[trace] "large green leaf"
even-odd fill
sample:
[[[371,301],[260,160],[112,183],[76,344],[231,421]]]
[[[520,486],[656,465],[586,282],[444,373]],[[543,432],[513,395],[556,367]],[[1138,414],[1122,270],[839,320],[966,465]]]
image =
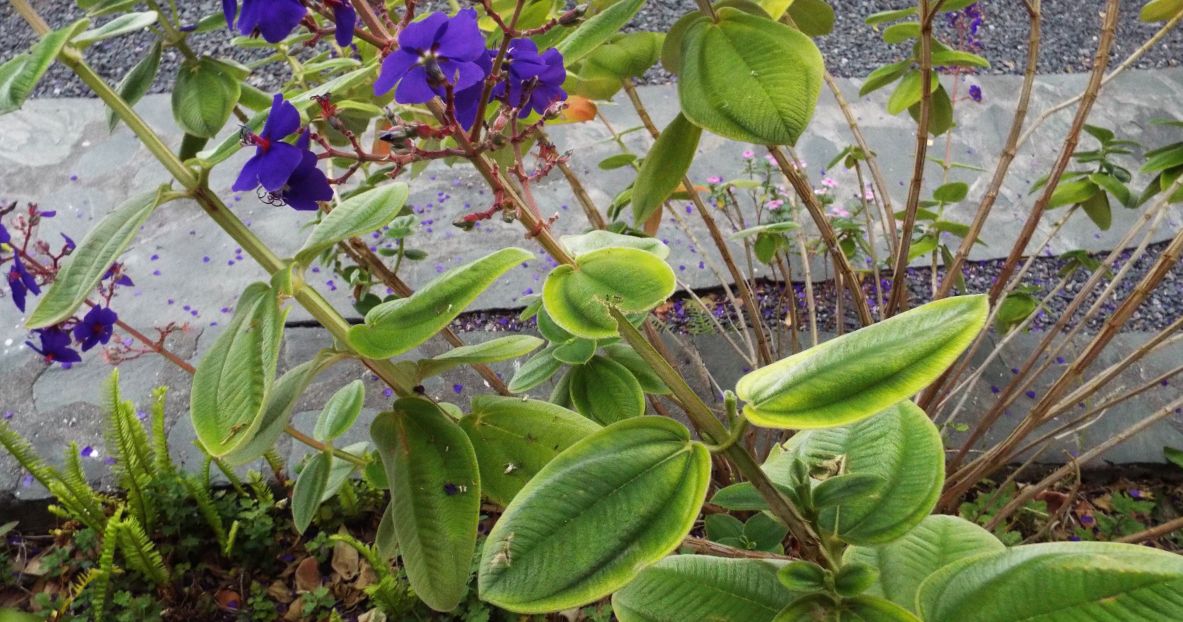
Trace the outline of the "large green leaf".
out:
[[[433,358],[419,361],[417,365],[417,378],[421,380],[436,375],[460,365],[491,363],[525,356],[543,344],[543,340],[530,335],[511,335],[476,344],[454,348]]]
[[[555,47],[563,56],[565,64],[572,65],[620,32],[640,9],[645,0],[620,0],[598,14],[588,19]]]
[[[758,622],[770,622],[778,612],[797,596],[781,585],[777,578],[778,565],[767,560],[736,559],[691,555],[669,556],[645,569],[623,589],[614,594],[612,600],[613,610],[621,622],[687,622],[700,620]]]
[[[89,232],[64,262],[53,283],[30,315],[26,323],[29,328],[40,328],[57,324],[70,317],[94,291],[103,276],[119,256],[130,244],[144,223],[160,203],[163,189],[158,189],[131,198],[117,207]]]
[[[418,398],[406,398],[395,402],[393,411],[380,414],[373,422],[371,434],[385,467],[390,486],[393,520],[399,549],[411,588],[428,606],[438,611],[452,611],[465,596],[475,548],[480,507],[480,478],[474,449],[462,429],[432,403]]]
[[[745,375],[737,384],[736,392],[745,402],[744,413],[754,424],[766,427],[794,429],[819,428],[847,424],[872,415],[918,392],[945,371],[971,342],[985,324],[989,306],[984,295],[949,298],[927,304],[873,325],[834,339]]]
[[[339,389],[333,394],[325,405],[317,419],[314,431],[314,437],[321,442],[334,440],[349,430],[359,415],[364,405],[365,397],[364,383],[360,379],[356,379],[347,385]]]
[[[293,522],[297,532],[303,534],[311,524],[321,503],[322,498],[328,485],[332,455],[325,453],[317,453],[312,457],[299,474],[293,488],[292,505]]]
[[[68,26],[49,33],[39,41],[27,52],[17,56],[0,65],[0,114],[5,114],[19,109],[32,92],[41,78],[52,64],[73,34],[88,24],[90,20],[82,19]]]
[[[266,283],[254,283],[246,288],[238,301],[232,319],[200,361],[193,377],[190,405],[191,417],[198,441],[209,454],[215,457],[227,455],[256,434],[263,421],[263,409],[274,381],[286,312],[279,309],[274,291]]]
[[[209,58],[203,58],[195,62],[190,61],[183,64],[177,75],[171,100],[173,115],[178,125],[187,133],[197,137],[214,138],[227,122],[241,93],[240,81],[228,72],[224,66]]]
[[[554,269],[548,277],[543,287],[543,304],[550,317],[563,329],[577,336],[592,339],[617,337],[617,324],[610,311],[610,306],[626,313],[647,311],[672,295],[676,285],[674,273],[667,263],[650,253],[633,248],[604,248],[576,257],[576,266],[562,265]]]
[[[561,243],[575,257],[600,249],[612,247],[631,247],[649,252],[662,259],[667,258],[670,251],[669,247],[659,239],[648,237],[640,237],[621,234],[603,230],[596,230],[578,235],[565,235],[560,238]]]
[[[795,435],[785,444],[785,452],[770,459],[765,468],[775,483],[789,486],[792,461],[798,457],[813,468],[836,468],[842,474],[872,475],[881,478],[877,491],[819,510],[818,527],[824,532],[833,534],[849,544],[872,545],[885,543],[901,536],[920,523],[935,507],[944,478],[944,452],[939,432],[923,410],[907,400],[889,408],[873,417],[845,427],[809,431]]]
[[[869,564],[879,570],[879,578],[867,593],[886,598],[913,611],[915,605],[915,598],[921,584],[928,576],[950,563],[979,554],[1005,551],[1005,547],[994,535],[975,524],[955,516],[933,515],[924,518],[922,522],[899,539],[877,547],[849,547],[845,553],[844,563],[855,562]]]
[[[971,557],[948,565],[931,576],[921,585],[916,604],[925,622],[1011,622],[1017,620],[1037,620],[1041,622],[1118,622],[1178,620],[1183,612],[1183,556],[1142,546],[1108,543],[1065,543],[1023,545],[998,553]]]
[[[520,614],[550,612],[581,606],[607,596],[632,580],[641,569],[673,551],[692,527],[704,499],[710,477],[710,456],[704,445],[690,440],[687,429],[673,420],[643,416],[614,424],[576,443],[550,462],[517,494],[490,533],[483,550],[479,576],[481,599]]]
[[[643,161],[633,186],[632,205],[634,223],[639,225],[647,221],[656,211],[660,210],[663,203],[679,186],[689,171],[701,137],[701,128],[689,122],[684,115],[678,114],[661,133]]]
[[[556,456],[576,442],[599,430],[601,426],[574,412],[544,401],[495,396],[480,396],[472,399],[472,413],[460,419],[460,425],[472,442],[480,469],[483,494],[490,500],[503,506],[507,505],[528,481]]]
[[[126,13],[107,22],[96,28],[85,31],[73,38],[70,43],[76,47],[83,48],[103,40],[142,30],[156,23],[158,19],[158,15],[156,11]]]
[[[678,87],[683,114],[693,123],[718,135],[735,140],[768,145],[794,144],[809,123],[820,94],[824,70],[822,55],[809,37],[786,25],[732,8],[720,8],[718,22],[703,18],[688,28],[682,42],[682,65]]]
[[[835,21],[835,13],[832,7],[824,0],[792,0],[789,5],[788,12],[799,29],[805,34],[811,37],[823,36],[832,32]]]
[[[410,297],[383,303],[367,312],[364,324],[351,327],[348,338],[350,343],[362,356],[378,359],[388,358],[411,350],[436,334],[456,317],[485,289],[511,268],[533,257],[529,251],[509,246],[466,265],[454,268],[427,284]]]
[[[584,364],[573,368],[569,380],[569,390],[572,402],[579,413],[604,426],[626,419],[643,415],[645,411],[645,397],[640,383],[626,367],[606,357],[597,355]]]
[[[828,595],[816,594],[805,596],[790,604],[777,615],[773,622],[811,622],[815,621],[836,622],[923,622],[907,610],[887,600],[872,596],[862,595],[843,599],[836,604]]]
[[[163,48],[162,43],[157,41],[150,50],[124,77],[118,87],[119,96],[130,105],[137,103],[150,89],[156,77],[158,70]],[[110,110],[108,116],[108,126],[110,130],[114,130],[120,119],[116,111]]]
[[[620,343],[606,345],[601,349],[609,359],[622,365],[629,370],[637,380],[645,393],[661,395],[668,394],[670,390],[652,368],[637,352],[627,345]]]
[[[275,382],[270,391],[257,427],[252,426],[254,430],[253,435],[246,439],[230,453],[223,457],[223,461],[232,466],[242,466],[260,458],[273,447],[288,425],[293,410],[300,397],[317,374],[335,363],[345,359],[348,355],[325,350],[321,352],[313,359],[297,366],[286,372]]]
[[[390,223],[398,214],[404,205],[409,195],[409,188],[404,182],[386,184],[354,196],[342,202],[321,220],[296,256],[297,261],[306,265],[322,251],[344,240],[374,231]]]

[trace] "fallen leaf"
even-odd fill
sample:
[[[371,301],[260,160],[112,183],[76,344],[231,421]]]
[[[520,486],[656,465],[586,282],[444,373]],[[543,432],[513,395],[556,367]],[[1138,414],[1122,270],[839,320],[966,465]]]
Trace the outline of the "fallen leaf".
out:
[[[358,551],[352,546],[343,542],[335,542],[332,553],[331,565],[335,573],[344,581],[352,581],[359,575],[359,569],[360,557]],[[348,532],[343,528],[340,530],[348,536]]]
[[[296,570],[295,575],[296,592],[299,593],[309,592],[321,586],[323,582],[317,561],[314,557],[308,557],[301,561]]]
[[[219,607],[225,611],[232,612],[236,612],[242,607],[242,600],[240,595],[235,591],[227,589],[221,589],[216,594],[215,599]]]

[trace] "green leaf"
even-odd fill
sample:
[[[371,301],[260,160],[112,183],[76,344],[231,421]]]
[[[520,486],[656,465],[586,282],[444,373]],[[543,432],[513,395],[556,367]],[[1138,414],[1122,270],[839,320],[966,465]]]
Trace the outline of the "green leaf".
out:
[[[579,235],[565,235],[560,238],[561,243],[575,257],[600,249],[614,247],[626,247],[640,249],[651,253],[662,259],[667,258],[670,251],[669,247],[659,239],[620,234],[602,230],[597,230]]]
[[[904,22],[891,25],[884,29],[882,36],[883,40],[889,44],[899,44],[919,38],[921,30],[919,22]]]
[[[954,122],[952,101],[948,93],[943,86],[937,86],[930,99],[931,107],[928,130],[931,135],[938,136],[943,134],[953,127]],[[918,103],[909,108],[909,115],[919,123],[922,104]]]
[[[619,32],[633,17],[644,4],[644,0],[620,0],[582,23],[575,31],[556,46],[568,66],[573,65]]]
[[[515,497],[491,531],[484,546],[479,575],[479,589],[482,600],[517,613],[543,613],[576,607],[598,600],[625,586],[645,567],[675,550],[694,524],[710,480],[710,456],[704,445],[690,440],[687,429],[673,420],[655,417],[639,417],[613,424],[573,445],[545,466]]]
[[[162,42],[156,41],[150,50],[124,77],[117,88],[120,97],[133,106],[149,91],[156,77],[162,52]],[[108,128],[113,131],[119,122],[119,117],[113,110],[108,113]]]
[[[275,294],[266,283],[254,283],[246,288],[237,303],[232,319],[200,361],[193,377],[190,405],[190,414],[197,438],[205,450],[214,457],[222,457],[232,452],[258,431],[263,421],[262,413],[274,380],[286,313],[279,310]]]
[[[1089,176],[1089,179],[1102,189],[1111,194],[1124,206],[1129,207],[1133,206],[1135,200],[1127,186],[1111,175],[1100,173],[1094,173]]]
[[[456,608],[466,594],[472,559],[475,552],[481,489],[476,456],[465,432],[433,404],[423,399],[407,398],[396,401],[393,411],[380,414],[373,422],[371,435],[380,454],[390,483],[393,520],[399,548],[410,585],[418,597],[436,611],[450,611]]]
[[[1150,22],[1165,21],[1171,19],[1183,11],[1183,0],[1152,0],[1143,6],[1138,17],[1145,22]]]
[[[628,153],[623,153],[610,156],[599,162],[598,167],[602,170],[613,170],[627,166],[633,163],[637,158],[636,154]]]
[[[163,187],[131,198],[116,208],[92,229],[65,260],[52,285],[25,322],[30,329],[55,325],[71,317],[93,292],[105,273],[131,243],[144,223],[160,203]]]
[[[1147,154],[1147,159],[1141,168],[1142,172],[1149,173],[1154,173],[1176,168],[1183,165],[1183,143],[1179,143]]]
[[[814,488],[811,495],[814,507],[820,509],[854,502],[863,497],[876,493],[881,490],[886,482],[879,475],[864,473],[850,473],[839,475],[822,481]]]
[[[330,351],[322,351],[313,359],[297,366],[283,374],[274,384],[268,396],[260,421],[253,434],[222,459],[231,466],[242,466],[260,458],[268,451],[274,448],[276,442],[283,434],[298,400],[316,375],[333,364],[347,358],[347,355]]]
[[[1055,189],[1048,204],[1047,208],[1052,209],[1068,205],[1082,203],[1090,198],[1099,191],[1098,186],[1086,177],[1069,181],[1062,181]]]
[[[937,67],[957,66],[962,67],[989,68],[990,64],[988,60],[978,55],[972,53],[956,50],[947,49],[932,52],[932,66]]]
[[[769,510],[767,503],[761,495],[750,482],[741,482],[719,489],[711,499],[711,503],[733,511],[764,511]],[[777,488],[788,498],[792,499],[796,496],[788,487],[778,484]]]
[[[600,424],[606,425],[626,419],[643,415],[645,411],[645,398],[640,384],[630,371],[622,365],[603,356],[595,356],[588,362],[572,369],[569,388],[571,399],[579,413]]]
[[[603,346],[602,351],[609,359],[624,366],[638,381],[643,391],[648,394],[664,395],[670,393],[670,390],[652,368],[637,352],[627,345],[618,343]]]
[[[419,380],[440,374],[457,366],[490,363],[512,359],[524,356],[535,350],[543,344],[543,340],[530,335],[513,335],[505,337],[497,338],[482,343],[458,347],[430,359],[417,362],[417,376]]]
[[[824,71],[822,56],[809,37],[786,25],[732,8],[718,9],[719,22],[702,19],[694,22],[684,36],[682,67],[678,88],[683,113],[692,123],[723,137],[763,145],[793,145],[808,125],[819,97]]]
[[[756,622],[770,622],[781,609],[797,595],[782,587],[777,579],[777,566],[775,562],[751,559],[737,559],[692,555],[679,555],[666,558],[640,572],[634,580],[612,596],[613,611],[621,622],[684,622],[705,620]]]
[[[880,578],[878,569],[867,563],[853,562],[846,560],[835,577],[835,587],[837,592],[844,596],[855,596],[865,591],[873,585]]]
[[[409,194],[409,188],[404,182],[386,184],[351,197],[343,201],[317,224],[303,247],[296,255],[296,261],[306,266],[319,254],[339,242],[377,230],[393,221],[405,204]]]
[[[854,562],[868,564],[879,569],[879,578],[868,590],[868,594],[886,598],[897,604],[914,611],[916,596],[922,582],[933,573],[951,563],[980,554],[1004,551],[1005,547],[997,538],[978,525],[958,517],[941,515],[933,515],[924,518],[922,522],[899,539],[877,547],[849,547],[842,558],[844,563]]]
[[[677,286],[673,271],[666,262],[650,253],[633,248],[604,248],[576,257],[576,266],[562,265],[554,269],[546,279],[543,290],[544,308],[557,325],[574,335],[591,339],[617,337],[617,324],[609,310],[613,307],[626,313],[647,311],[667,299]]]
[[[951,182],[938,187],[933,193],[933,199],[940,202],[947,203],[957,203],[965,199],[969,190],[968,184],[961,182]]]
[[[911,107],[920,103],[922,98],[922,74],[918,69],[909,72],[902,78],[890,97],[887,104],[887,110],[889,114],[896,115]],[[931,92],[935,93],[940,86],[940,81],[934,72],[931,79],[930,88]]]
[[[1112,226],[1112,213],[1108,195],[1102,191],[1098,191],[1082,203],[1081,207],[1086,214],[1100,230],[1107,231]]]
[[[317,419],[314,431],[314,438],[323,442],[332,441],[348,431],[360,414],[365,402],[365,388],[362,380],[356,379],[333,394],[325,405]]]
[[[867,76],[860,88],[859,95],[864,96],[874,91],[884,87],[900,78],[912,67],[912,62],[910,58],[896,63],[887,64],[876,69]],[[915,86],[919,90],[919,83]]]
[[[83,48],[103,40],[142,30],[156,23],[159,15],[153,11],[127,13],[113,19],[96,28],[84,31],[69,42],[76,47]]]
[[[830,573],[814,562],[802,560],[797,560],[784,565],[778,572],[778,580],[782,585],[791,590],[801,592],[811,592],[825,590],[827,581]]]
[[[555,358],[553,353],[557,346],[549,346],[525,362],[515,373],[508,386],[510,393],[524,393],[547,381],[563,366],[562,362]]]
[[[1039,306],[1039,300],[1026,291],[1016,291],[1007,294],[999,306],[995,315],[995,330],[1003,335],[1027,319]]]
[[[923,411],[909,401],[903,401],[875,416],[845,427],[809,431],[795,435],[785,445],[786,452],[773,457],[765,467],[774,482],[789,486],[792,460],[799,458],[816,469],[836,464],[841,464],[841,473],[877,476],[882,480],[877,490],[820,511],[817,525],[823,532],[833,534],[847,543],[860,545],[885,543],[899,537],[921,522],[935,507],[944,477],[944,454],[939,432]]]
[[[1180,468],[1183,468],[1183,450],[1167,446],[1163,446],[1163,450],[1164,458],[1169,462]]]
[[[835,20],[835,14],[833,8],[824,0],[792,0],[789,5],[788,12],[796,25],[803,33],[811,37],[823,36],[832,33]]]
[[[323,496],[328,484],[332,454],[317,453],[308,462],[298,476],[293,489],[292,498],[292,512],[294,525],[298,533],[303,534],[310,525],[318,510]]]
[[[321,504],[328,502],[337,494],[349,478],[359,467],[351,462],[340,458],[332,457],[327,484],[321,498]],[[369,449],[370,445],[369,441],[363,441],[344,447],[343,451],[352,455],[360,456],[365,454]]]
[[[870,15],[864,20],[867,25],[875,26],[887,22],[905,18],[916,14],[916,7],[910,7],[905,9],[880,11]]]
[[[597,347],[597,341],[578,338],[574,338],[564,343],[558,345],[557,343],[552,355],[561,362],[570,365],[582,365],[588,362],[595,354]]]
[[[757,425],[785,429],[803,429],[844,425],[872,415],[918,392],[944,372],[969,344],[985,324],[989,305],[983,295],[950,298],[930,303],[822,344],[745,375],[737,384],[736,392],[745,402],[744,415]]]
[[[460,419],[460,425],[472,442],[480,469],[483,494],[491,501],[506,506],[530,480],[547,464],[563,451],[578,441],[599,430],[601,426],[570,410],[542,401],[496,396],[480,396],[472,399],[472,413]]]
[[[1176,619],[1183,608],[1183,558],[1176,554],[1135,545],[1089,542],[1062,542],[1021,546],[997,553],[970,557],[946,566],[932,575],[921,585],[917,600],[920,615],[928,622],[1010,622],[1017,619],[1057,621],[1091,620],[1095,622],[1137,620],[1151,621]]]
[[[509,247],[495,252],[473,262],[452,269],[427,284],[411,296],[383,303],[373,308],[366,314],[365,323],[351,328],[348,337],[350,344],[357,352],[369,358],[384,359],[406,352],[421,344],[436,334],[457,316],[482,292],[511,268],[534,256],[524,249]]]
[[[84,18],[64,28],[53,31],[46,35],[26,52],[15,57],[0,65],[0,114],[6,114],[20,108],[67,43],[68,39],[80,28],[85,28],[89,21]]]
[[[597,80],[601,79],[613,81],[619,84],[622,80],[640,76],[657,62],[662,46],[664,35],[656,32],[633,32],[615,35],[584,58],[577,72],[583,77]],[[628,165],[627,161],[620,165]]]
[[[178,73],[171,100],[173,115],[178,125],[187,133],[199,137],[214,138],[227,122],[240,96],[241,90],[240,82],[226,71],[224,67],[208,57],[195,62],[189,61],[184,63]]]
[[[639,225],[647,221],[655,212],[659,211],[667,198],[679,187],[689,171],[701,137],[701,129],[688,121],[684,115],[679,114],[661,133],[642,163],[633,186],[632,203],[634,224]]]

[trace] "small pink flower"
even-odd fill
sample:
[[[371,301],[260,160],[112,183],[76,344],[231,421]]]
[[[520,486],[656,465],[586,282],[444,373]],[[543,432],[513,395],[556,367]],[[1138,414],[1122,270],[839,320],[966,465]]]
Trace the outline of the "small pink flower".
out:
[[[775,199],[770,201],[766,204],[767,209],[773,210],[778,209],[784,205],[784,201],[779,199]]]
[[[777,163],[776,159],[770,154],[765,154],[764,157],[769,164],[776,165]]]
[[[848,218],[852,215],[849,211],[842,207],[838,206],[831,207],[832,214],[837,217]]]
[[[715,185],[723,183],[723,178],[718,176],[712,176],[707,178],[708,184],[713,184]]]
[[[742,157],[745,159],[750,159],[754,157],[754,152],[751,150],[746,150],[742,152]]]
[[[827,176],[822,178],[821,184],[827,188],[832,189],[838,187],[838,182],[832,178]]]

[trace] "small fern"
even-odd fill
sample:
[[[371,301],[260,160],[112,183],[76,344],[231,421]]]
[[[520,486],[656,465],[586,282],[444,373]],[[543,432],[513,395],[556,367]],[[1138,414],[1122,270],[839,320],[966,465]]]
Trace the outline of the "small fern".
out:
[[[154,470],[157,475],[162,475],[175,473],[175,466],[171,459],[169,450],[166,426],[165,409],[168,387],[162,386],[153,390],[153,403],[151,411],[151,426],[154,459]]]
[[[229,543],[222,518],[218,513],[208,489],[204,487],[198,479],[193,477],[182,475],[180,480],[190,496],[194,499],[199,511],[215,535],[223,554],[228,554]]]
[[[122,517],[122,508],[118,508],[109,520],[104,530],[96,574],[91,583],[93,595],[91,600],[93,619],[98,620],[105,619],[106,607],[111,585],[111,580],[116,571],[115,562],[115,557]]]
[[[66,614],[85,589],[98,579],[104,573],[96,568],[91,568],[76,578],[71,584],[66,597],[58,608],[56,620],[60,620],[65,619]]]
[[[128,566],[144,576],[159,586],[169,582],[169,573],[160,554],[140,523],[133,516],[129,515],[121,521],[118,529],[119,547],[122,552]]]
[[[153,480],[152,466],[154,462],[153,453],[147,435],[135,414],[134,405],[121,399],[118,370],[114,370],[107,383],[107,422],[105,434],[108,450],[115,458],[114,470],[119,478],[120,486],[126,491],[128,506],[143,526],[150,527],[155,523],[156,509],[148,500],[146,490]]]
[[[83,469],[80,452],[76,442],[72,442],[68,445],[65,455],[65,470],[59,477],[61,485],[68,491],[68,495],[57,495],[62,504],[74,511],[80,521],[97,531],[102,531],[105,527],[106,515],[103,509],[103,498],[91,487]]]

